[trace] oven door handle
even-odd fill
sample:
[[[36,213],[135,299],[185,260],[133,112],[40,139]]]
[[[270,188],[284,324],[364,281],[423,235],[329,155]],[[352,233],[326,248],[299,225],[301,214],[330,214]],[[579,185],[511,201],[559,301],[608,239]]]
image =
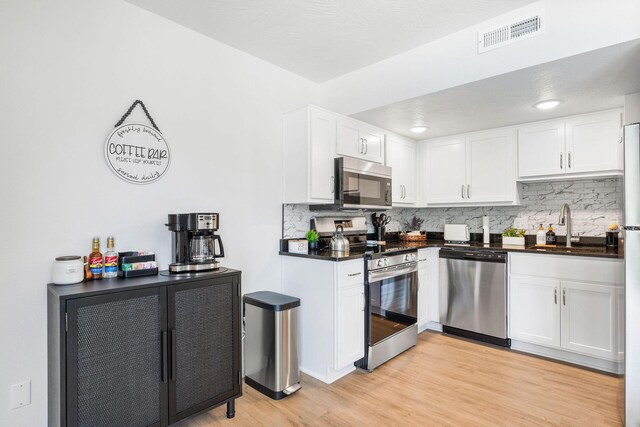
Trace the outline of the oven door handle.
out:
[[[412,263],[408,265],[396,266],[384,268],[379,270],[370,271],[368,277],[370,283],[373,282],[385,279],[415,272],[417,271],[417,263]]]

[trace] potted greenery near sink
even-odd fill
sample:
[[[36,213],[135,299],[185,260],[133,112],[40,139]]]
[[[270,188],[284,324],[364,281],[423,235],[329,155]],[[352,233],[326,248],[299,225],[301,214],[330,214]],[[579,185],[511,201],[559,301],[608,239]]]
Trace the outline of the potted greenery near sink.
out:
[[[503,231],[502,237],[502,241],[503,245],[516,246],[525,246],[525,230],[519,230],[515,228],[511,227]]]
[[[308,246],[309,250],[316,250],[317,248],[318,240],[319,236],[315,230],[310,230],[304,235],[307,240],[309,244]]]

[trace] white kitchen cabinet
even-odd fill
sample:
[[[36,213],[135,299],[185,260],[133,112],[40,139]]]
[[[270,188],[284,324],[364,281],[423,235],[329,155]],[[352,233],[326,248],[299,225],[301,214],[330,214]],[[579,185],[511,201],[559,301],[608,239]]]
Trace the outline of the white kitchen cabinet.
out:
[[[429,320],[428,313],[428,303],[429,267],[430,262],[429,255],[429,249],[419,249],[418,252],[418,327],[419,332],[425,329]]]
[[[618,359],[618,335],[617,331],[619,287],[572,281],[562,281],[561,342],[562,348],[601,358]]]
[[[334,199],[334,159],[336,155],[336,125],[337,117],[334,113],[312,106],[308,106],[286,113],[283,120],[284,132],[284,150],[283,154],[284,172],[284,203],[332,203]]]
[[[377,163],[384,163],[384,131],[376,128],[363,122],[347,117],[340,116],[337,121],[337,142],[336,151],[339,156],[347,156]]]
[[[509,259],[510,270],[509,289],[509,333],[513,348],[613,372],[619,372],[619,363],[623,358],[623,318],[621,314],[623,299],[623,260],[598,258],[511,253]],[[521,343],[528,343],[523,347]]]
[[[336,349],[336,354],[335,369],[340,369],[364,357],[364,327],[365,309],[364,284],[338,289],[337,302]]]
[[[559,174],[564,173],[565,139],[565,126],[564,121],[558,120],[525,125],[518,127],[518,169],[520,178]]]
[[[442,139],[428,143],[427,148],[427,193],[425,197],[427,204],[458,203],[465,201],[466,179],[466,142],[464,136]]]
[[[556,347],[560,347],[560,316],[559,303],[560,281],[556,279],[511,275],[510,282],[510,338],[538,344]]]
[[[413,205],[416,201],[416,188],[417,184],[416,167],[416,143],[393,134],[386,134],[385,149],[385,157],[386,165],[392,167],[392,201],[394,206],[399,205]]]
[[[599,113],[574,117],[566,120],[566,140],[567,162],[566,173],[583,173],[603,171],[621,171],[623,167],[621,163],[620,151],[622,147],[621,140],[621,112],[616,110]]]
[[[513,204],[518,202],[515,169],[514,129],[509,128],[501,128],[488,131],[478,132],[427,141],[427,193],[425,197],[427,205],[458,204]]]
[[[515,162],[514,131],[507,128],[469,134],[466,139],[467,149],[467,187],[466,191],[467,201],[474,203],[487,202],[508,202],[514,200],[515,175]]]
[[[530,180],[559,179],[621,175],[622,171],[622,147],[620,135],[622,110],[612,110],[523,125],[518,127],[518,175],[520,180],[526,181]]]
[[[358,259],[335,262],[300,257],[282,256],[283,293],[299,297],[302,302],[298,312],[298,329],[299,367],[302,372],[326,383],[331,383],[355,370],[354,362],[364,357],[365,338],[364,333],[364,259]]]

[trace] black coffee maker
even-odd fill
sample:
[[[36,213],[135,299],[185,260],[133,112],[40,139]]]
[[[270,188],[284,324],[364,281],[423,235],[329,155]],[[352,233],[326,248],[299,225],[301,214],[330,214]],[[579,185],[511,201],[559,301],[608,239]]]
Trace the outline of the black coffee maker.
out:
[[[220,236],[215,234],[219,225],[219,213],[190,213],[188,214],[169,214],[167,226],[172,233],[172,261],[169,267],[169,273],[184,273],[208,271],[219,269],[220,265],[216,258],[223,257],[224,253],[223,245]]]

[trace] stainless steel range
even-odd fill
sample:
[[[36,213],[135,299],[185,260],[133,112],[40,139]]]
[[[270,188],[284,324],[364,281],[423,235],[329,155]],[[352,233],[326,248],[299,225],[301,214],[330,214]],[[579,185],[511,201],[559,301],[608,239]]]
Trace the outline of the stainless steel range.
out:
[[[418,282],[417,271],[418,267],[417,258],[417,250],[396,247],[390,256],[386,252],[370,253],[365,254],[366,268],[365,294],[367,302],[365,324],[365,357],[355,364],[361,368],[371,371],[385,362],[417,344],[417,294]]]
[[[379,245],[378,240],[374,234],[367,235],[366,219],[362,217],[319,217],[311,219],[311,227],[317,230],[323,247],[328,245],[328,239],[338,226],[342,226],[350,244],[350,255],[364,254],[365,292],[366,305],[365,310],[365,357],[356,362],[356,366],[371,371],[393,357],[416,345],[417,341],[417,305],[418,273],[417,250],[406,246],[401,242],[388,242],[384,245]]]

